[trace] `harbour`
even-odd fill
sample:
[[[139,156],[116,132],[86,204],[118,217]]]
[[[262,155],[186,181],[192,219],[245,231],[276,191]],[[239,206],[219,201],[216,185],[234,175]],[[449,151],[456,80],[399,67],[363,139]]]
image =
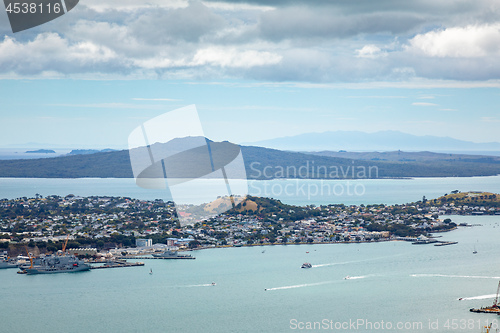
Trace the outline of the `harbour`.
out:
[[[327,319],[342,322],[362,318],[367,321],[406,322],[420,322],[423,326],[422,332],[443,332],[447,318],[470,320],[475,324],[474,329],[453,330],[459,332],[479,332],[494,319],[491,314],[470,312],[469,308],[478,308],[492,303],[495,295],[489,295],[497,289],[500,273],[495,267],[500,266],[500,251],[497,245],[500,228],[493,228],[498,221],[496,216],[479,217],[452,216],[456,221],[481,221],[481,227],[459,229],[442,234],[441,241],[459,241],[455,246],[413,246],[407,242],[255,246],[249,247],[206,249],[191,252],[197,260],[144,260],[144,266],[120,270],[106,269],[68,274],[17,276],[13,270],[0,270],[0,288],[4,301],[38,315],[25,317],[12,312],[4,319],[2,328],[13,331],[36,330],[41,332],[72,330],[76,332],[98,331],[104,329],[125,332],[147,331],[196,332],[289,332],[292,319],[304,322]],[[79,307],[78,313],[68,313],[63,320],[52,321],[54,306],[44,306],[55,303],[64,298],[67,307]],[[72,327],[71,323],[80,318],[94,315],[94,320],[86,321],[79,327]],[[248,316],[249,311],[265,318],[257,323]],[[428,321],[439,322],[440,330],[428,329]],[[311,269],[300,269],[304,261],[312,264]],[[191,303],[193,299],[211,306],[201,306]],[[472,249],[477,243],[478,254],[472,255]],[[359,312],[359,304],[364,304],[363,311]],[[190,316],[189,326],[184,321]],[[224,326],[213,324],[223,322]]]

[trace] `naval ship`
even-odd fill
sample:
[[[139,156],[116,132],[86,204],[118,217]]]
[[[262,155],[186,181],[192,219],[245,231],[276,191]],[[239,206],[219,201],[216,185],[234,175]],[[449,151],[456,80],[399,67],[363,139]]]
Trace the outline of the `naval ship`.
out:
[[[0,269],[11,268],[17,268],[18,266],[17,261],[9,258],[5,256],[0,256]]]
[[[159,253],[153,253],[152,256],[156,258],[163,259],[195,259],[195,257],[194,257],[189,254],[179,254],[178,251],[168,250],[167,251],[157,254]]]
[[[26,265],[20,266],[20,271],[17,273],[30,275],[37,274],[46,274],[59,273],[74,272],[85,271],[90,270],[90,265],[84,262],[73,255],[65,254],[58,255],[52,255],[34,259],[30,257],[30,266]]]

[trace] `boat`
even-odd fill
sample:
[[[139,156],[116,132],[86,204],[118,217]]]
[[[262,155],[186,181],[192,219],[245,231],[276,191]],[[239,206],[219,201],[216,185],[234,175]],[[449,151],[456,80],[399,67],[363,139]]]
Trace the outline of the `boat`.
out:
[[[152,275],[153,273],[152,269],[151,268],[149,274]]]
[[[302,268],[312,268],[312,264],[305,262],[307,263],[303,263],[301,267]]]
[[[500,304],[498,303],[499,299],[500,285],[500,280],[497,289],[497,291],[495,299],[493,303],[493,305],[486,307],[482,307],[478,309],[476,308],[472,308],[471,307],[470,312],[481,313],[491,313],[500,314]]]
[[[15,268],[19,267],[18,266],[17,262],[15,260],[11,259],[8,257],[0,257],[0,269]]]
[[[90,265],[79,259],[73,255],[65,254],[60,254],[58,255],[54,255],[46,256],[41,258],[37,258],[37,260],[31,259],[31,263],[30,266],[20,266],[20,272],[30,275],[39,274],[43,274],[64,273],[86,271],[90,270]]]
[[[155,258],[164,259],[195,259],[195,257],[194,257],[189,254],[182,254],[178,253],[178,251],[167,250],[167,251],[160,253],[154,253],[151,255]]]
[[[351,279],[351,278],[348,274],[345,278],[344,276],[344,280],[346,280]]]

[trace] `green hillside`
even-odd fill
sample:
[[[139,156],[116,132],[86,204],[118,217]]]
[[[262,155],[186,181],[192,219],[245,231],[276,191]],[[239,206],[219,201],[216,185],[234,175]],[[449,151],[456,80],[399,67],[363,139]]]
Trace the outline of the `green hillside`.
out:
[[[333,156],[324,156],[293,152],[289,152],[259,147],[241,146],[248,179],[297,178],[338,179],[365,178],[424,177],[462,177],[495,175],[500,174],[500,158],[496,158],[466,155],[432,154],[432,158],[419,157],[413,153],[413,158],[406,158],[398,160],[394,158],[382,160],[372,156],[368,159],[364,156],[344,155],[348,158]],[[0,177],[61,178],[79,178],[90,177],[113,178],[133,178],[128,150],[90,154],[38,159],[0,160]]]

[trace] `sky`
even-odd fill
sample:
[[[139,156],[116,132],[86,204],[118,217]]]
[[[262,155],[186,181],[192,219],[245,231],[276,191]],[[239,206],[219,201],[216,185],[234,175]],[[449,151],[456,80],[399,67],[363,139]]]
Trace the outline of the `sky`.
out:
[[[500,99],[500,2],[489,0],[466,1],[394,0],[222,0],[218,1],[152,0],[82,0],[73,10],[53,21],[22,32],[12,33],[5,10],[0,12],[0,146],[38,142],[70,147],[126,148],[128,135],[145,121],[180,107],[195,104],[206,136],[214,140],[226,140],[243,143],[311,132],[350,130],[369,132],[396,130],[411,134],[445,136],[476,142],[500,141],[498,104]]]

